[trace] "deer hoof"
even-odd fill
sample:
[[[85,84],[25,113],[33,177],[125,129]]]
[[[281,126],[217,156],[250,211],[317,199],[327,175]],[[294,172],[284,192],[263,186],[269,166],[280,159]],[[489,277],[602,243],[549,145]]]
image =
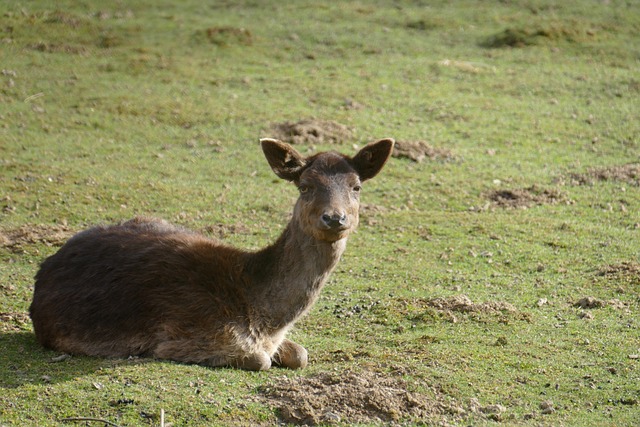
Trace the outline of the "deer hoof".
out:
[[[289,340],[285,339],[280,346],[274,358],[275,363],[290,369],[298,369],[305,368],[308,363],[308,353],[306,349],[300,345]]]
[[[232,365],[239,368],[254,371],[262,371],[270,369],[271,365],[271,359],[266,352],[260,352],[262,353],[250,354],[245,356],[238,360]]]

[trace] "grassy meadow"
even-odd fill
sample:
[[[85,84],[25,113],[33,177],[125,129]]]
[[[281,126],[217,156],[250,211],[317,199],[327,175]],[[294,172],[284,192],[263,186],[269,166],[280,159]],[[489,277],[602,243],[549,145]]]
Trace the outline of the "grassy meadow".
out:
[[[636,0],[516,1],[224,1],[0,1],[0,426],[119,425],[425,425],[638,426],[640,417],[640,4]],[[38,264],[74,233],[94,224],[114,222],[140,215],[160,217],[243,248],[257,249],[276,239],[288,219],[298,191],[272,173],[260,150],[259,137],[287,137],[286,124],[303,154],[331,149],[351,154],[368,142],[390,136],[419,155],[407,156],[399,149],[379,176],[364,185],[360,226],[315,308],[290,334],[310,352],[310,365],[300,372],[277,369],[256,373],[136,358],[121,360],[69,357],[39,347],[27,314]]]

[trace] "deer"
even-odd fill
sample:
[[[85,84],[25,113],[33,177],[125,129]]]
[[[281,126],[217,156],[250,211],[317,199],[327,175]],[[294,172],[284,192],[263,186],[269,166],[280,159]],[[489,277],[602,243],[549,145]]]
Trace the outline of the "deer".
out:
[[[389,138],[367,144],[351,157],[335,151],[322,152],[305,157],[290,145],[275,139],[264,138],[259,141],[267,162],[278,178],[294,183],[299,192],[290,220],[276,241],[260,250],[248,251],[229,246],[217,240],[159,219],[143,217],[108,225],[98,225],[75,234],[55,253],[42,262],[36,275],[33,297],[29,310],[37,341],[45,348],[68,354],[110,358],[145,357],[182,363],[260,371],[276,366],[294,369],[305,368],[308,363],[308,352],[303,346],[285,338],[293,325],[309,312],[345,250],[348,237],[358,227],[361,184],[377,175],[392,154],[394,140]]]

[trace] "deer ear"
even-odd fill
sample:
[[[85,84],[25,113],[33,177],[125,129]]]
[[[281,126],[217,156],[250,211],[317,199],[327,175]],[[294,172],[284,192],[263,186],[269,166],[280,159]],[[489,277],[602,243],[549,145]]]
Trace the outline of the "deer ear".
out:
[[[390,138],[386,138],[369,144],[364,147],[352,158],[351,162],[358,174],[361,180],[364,181],[374,177],[382,169],[392,152],[394,145],[394,140]]]
[[[306,165],[304,157],[288,144],[282,142],[271,138],[264,138],[260,140],[262,149],[266,158],[275,174],[281,178],[290,181],[294,181],[299,178]]]

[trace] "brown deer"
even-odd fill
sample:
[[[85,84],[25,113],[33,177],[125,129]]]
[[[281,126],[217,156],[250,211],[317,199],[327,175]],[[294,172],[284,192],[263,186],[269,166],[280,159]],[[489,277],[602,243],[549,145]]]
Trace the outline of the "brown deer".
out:
[[[66,353],[108,357],[146,356],[211,366],[229,366],[253,370],[268,370],[272,363],[294,369],[307,366],[308,354],[303,347],[285,338],[292,325],[309,311],[346,247],[347,236],[358,226],[361,183],[375,176],[385,164],[393,149],[394,140],[384,139],[365,146],[353,158],[334,152],[321,153],[305,158],[290,145],[271,139],[261,139],[261,147],[276,176],[296,184],[300,193],[291,220],[275,243],[257,252],[243,251],[156,219],[138,218],[115,225],[95,227],[76,234],[56,253],[43,262],[37,275],[30,313],[38,341],[45,347]]]

